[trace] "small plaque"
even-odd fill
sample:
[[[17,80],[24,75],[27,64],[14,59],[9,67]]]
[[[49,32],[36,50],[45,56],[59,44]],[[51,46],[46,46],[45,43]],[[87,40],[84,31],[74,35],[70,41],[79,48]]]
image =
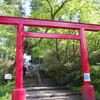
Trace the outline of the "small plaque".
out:
[[[84,81],[90,81],[90,74],[88,73],[84,73]]]
[[[10,79],[8,80],[12,79],[12,74],[5,74],[4,79]]]

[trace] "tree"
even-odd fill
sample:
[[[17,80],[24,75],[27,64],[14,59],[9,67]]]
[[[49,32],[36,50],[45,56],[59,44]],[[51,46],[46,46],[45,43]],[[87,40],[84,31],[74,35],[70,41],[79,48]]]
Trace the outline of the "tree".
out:
[[[99,14],[96,14],[98,8],[98,12],[99,10],[99,6],[97,6],[97,2],[99,1],[92,0],[91,2],[88,0],[79,0],[81,1],[77,0],[76,1],[72,0],[64,0],[60,1],[54,0],[41,0],[43,1],[36,0],[32,0],[31,5],[32,5],[31,7],[32,9],[31,16],[28,17],[32,18],[47,19],[58,20],[67,21],[65,20],[70,21],[84,22],[87,23],[95,23],[96,25],[97,21],[97,20],[92,17],[95,14],[96,17],[94,18],[99,18]],[[46,32],[52,32],[61,33],[65,33],[65,31],[64,30],[52,29],[39,28],[35,27],[37,28],[29,28],[29,30],[27,31],[45,32],[45,30],[47,30]],[[29,50],[34,47],[33,41],[35,41],[33,40],[32,39],[28,40],[30,41],[32,40],[32,42],[28,43],[28,42],[27,40],[27,44],[29,44],[31,45],[28,45]],[[70,30],[68,31],[66,31],[66,33],[73,34],[79,34],[76,32],[74,32]],[[40,43],[42,39],[41,39],[39,41],[38,39],[38,43],[37,41],[36,44]],[[87,37],[90,37],[91,31],[90,34],[88,32]],[[99,35],[96,32],[97,36]],[[94,36],[96,36],[95,34]],[[35,40],[36,41],[36,38]],[[56,41],[57,43],[57,40]]]
[[[60,0],[62,1],[54,0],[41,0],[43,1],[37,0],[32,0],[33,4],[32,2],[33,7],[30,15],[29,18],[48,19],[54,20],[67,21],[83,23],[98,24],[100,23],[98,20],[100,19],[99,17],[100,13],[100,8],[99,4],[100,4],[99,0],[95,1],[96,0]],[[73,72],[74,70],[76,71],[74,73],[79,73],[78,75],[80,74],[81,71],[81,67],[80,63],[79,66],[74,63],[76,63],[78,64],[80,59],[79,52],[79,43],[75,41],[71,41],[59,40],[42,39],[42,41],[40,41],[41,39],[32,39],[28,40],[31,44],[27,46],[30,47],[30,51],[34,46],[35,41],[39,47],[36,47],[30,52],[34,53],[33,55],[36,53],[39,57],[43,56],[46,62],[47,68],[47,69],[51,74],[52,72],[52,77],[54,74],[57,79],[61,70],[62,77],[67,75],[70,76],[67,74],[65,75],[64,71],[68,69]],[[92,58],[98,55],[99,55],[100,49],[100,38],[99,36],[100,32],[86,32],[87,34],[87,38],[90,57],[90,62]],[[50,33],[71,34],[78,34],[78,31],[69,30],[57,29],[52,29],[40,28],[37,27],[33,28],[29,28],[28,32],[29,31],[44,32],[47,30],[46,32]],[[44,46],[44,52],[40,53],[41,49],[41,44],[43,48]],[[78,72],[75,68],[74,66],[76,66],[80,71]],[[74,81],[79,80],[79,79],[81,76],[79,78],[79,75],[78,78]],[[72,77],[73,75],[74,74],[72,72]],[[56,73],[59,72],[58,74]],[[36,42],[37,41],[39,42]],[[74,67],[71,67],[72,66]]]
[[[15,56],[16,46],[15,47],[16,43],[16,26],[6,25],[0,25],[0,40],[6,40],[4,41],[0,41],[4,44],[0,46],[0,50],[1,52],[0,53],[5,53],[5,56],[7,54],[8,55],[8,59],[13,60],[15,60]],[[18,17],[21,16],[21,11],[18,7],[17,4],[17,0],[4,0],[4,2],[0,3],[0,15],[3,16],[14,16]],[[4,66],[1,66],[0,64],[0,70],[2,68],[3,71]],[[15,64],[12,68],[11,72],[14,72],[12,71],[15,67],[14,68]],[[5,65],[4,63],[3,65]],[[8,69],[7,67],[6,69]]]

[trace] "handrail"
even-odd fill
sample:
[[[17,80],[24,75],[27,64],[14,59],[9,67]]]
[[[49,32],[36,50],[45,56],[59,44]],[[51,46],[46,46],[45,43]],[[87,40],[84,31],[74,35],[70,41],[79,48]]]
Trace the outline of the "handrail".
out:
[[[37,78],[39,85],[41,85],[41,77],[39,71],[35,68],[37,67],[32,67],[35,69],[33,69],[35,73],[35,77]]]

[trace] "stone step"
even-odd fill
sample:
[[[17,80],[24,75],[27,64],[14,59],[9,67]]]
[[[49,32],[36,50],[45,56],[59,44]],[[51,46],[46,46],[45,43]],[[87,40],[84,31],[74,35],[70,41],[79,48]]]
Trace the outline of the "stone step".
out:
[[[59,97],[52,97],[40,98],[27,98],[27,100],[82,100],[81,96],[68,96],[64,97],[66,96],[63,96]]]
[[[69,90],[65,87],[61,86],[56,86],[58,87],[30,87],[24,88],[28,91],[32,91],[41,90],[67,90],[67,91]]]
[[[82,100],[82,96],[81,93],[75,93],[68,90],[67,88],[60,86],[59,85],[54,78],[52,78],[46,73],[42,70],[38,70],[41,77],[41,84],[40,86],[38,81],[37,83],[36,77],[32,76],[33,77],[27,77],[26,75],[24,82],[25,80],[24,84],[26,91],[27,89],[27,93],[26,96],[27,100]]]
[[[39,84],[36,78],[32,76],[33,77],[25,76],[23,84],[24,84],[24,88],[27,87],[32,87],[39,86]]]
[[[55,91],[47,90],[49,91],[46,90],[44,91],[33,91],[35,92],[29,91],[31,92],[28,91],[26,95],[27,97],[40,98],[48,97],[52,97],[65,96],[78,96],[82,94],[80,93],[70,93],[65,91],[59,90],[60,91]]]
[[[59,88],[57,87],[36,87],[38,88],[34,87],[32,88],[27,88],[27,93],[26,97],[27,95],[27,100],[33,100],[31,99],[35,100],[33,99],[39,100],[43,100],[43,99],[47,100],[51,99],[49,100],[58,100],[56,99],[61,100],[59,99],[63,100],[67,100],[68,98],[73,98],[74,97],[72,96],[81,98],[81,93],[78,93],[68,92],[68,90],[65,90],[63,87],[62,90],[60,86]],[[80,98],[79,100],[81,100]],[[72,99],[69,99],[70,100]]]

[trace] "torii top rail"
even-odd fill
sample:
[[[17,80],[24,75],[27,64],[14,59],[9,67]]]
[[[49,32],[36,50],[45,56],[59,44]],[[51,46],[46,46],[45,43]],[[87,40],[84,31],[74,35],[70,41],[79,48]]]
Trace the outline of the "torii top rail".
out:
[[[55,28],[67,29],[71,29],[78,30],[83,29],[87,31],[99,31],[100,29],[100,25],[89,24],[79,23],[72,22],[58,21],[46,20],[40,19],[42,20],[38,19],[24,18],[12,17],[0,16],[0,24],[15,25],[23,24],[23,26],[27,26],[40,27]],[[35,37],[40,38],[50,38],[65,39],[69,39],[80,40],[80,36],[78,35],[71,35],[59,34],[55,34],[47,33],[49,34],[44,33],[43,32],[41,36],[41,33],[35,34],[33,34],[37,32],[24,32],[24,37],[28,37],[33,36],[35,39]]]
[[[91,85],[90,76],[90,72],[88,59],[88,55],[86,43],[86,37],[85,30],[88,31],[99,31],[100,29],[100,25],[88,24],[81,23],[69,22],[62,21],[44,20],[40,19],[22,18],[14,17],[0,16],[0,24],[15,25],[17,25],[17,34],[16,51],[16,88],[12,93],[12,100],[26,100],[25,97],[25,93],[26,93],[24,89],[22,89],[23,87],[23,60],[24,42],[24,37],[42,38],[49,38],[62,39],[66,39],[79,40],[80,42],[80,48],[82,64],[82,71],[84,82],[84,84],[82,88],[82,94],[84,99],[85,96],[85,99],[83,100],[95,100],[94,89],[95,88]],[[79,35],[63,34],[59,34],[45,33],[27,32],[24,31],[24,26],[42,27],[50,28],[54,28],[69,29],[79,30]],[[20,97],[19,95],[20,93]]]
[[[16,25],[17,25],[21,24],[20,23],[24,25],[24,26],[28,26],[41,27],[55,28],[68,29],[73,29],[78,30],[82,28],[83,28],[88,31],[99,31],[100,29],[100,25],[90,24],[78,23],[72,22],[58,21],[48,20],[38,19],[24,18],[12,17],[0,16],[0,24]]]

